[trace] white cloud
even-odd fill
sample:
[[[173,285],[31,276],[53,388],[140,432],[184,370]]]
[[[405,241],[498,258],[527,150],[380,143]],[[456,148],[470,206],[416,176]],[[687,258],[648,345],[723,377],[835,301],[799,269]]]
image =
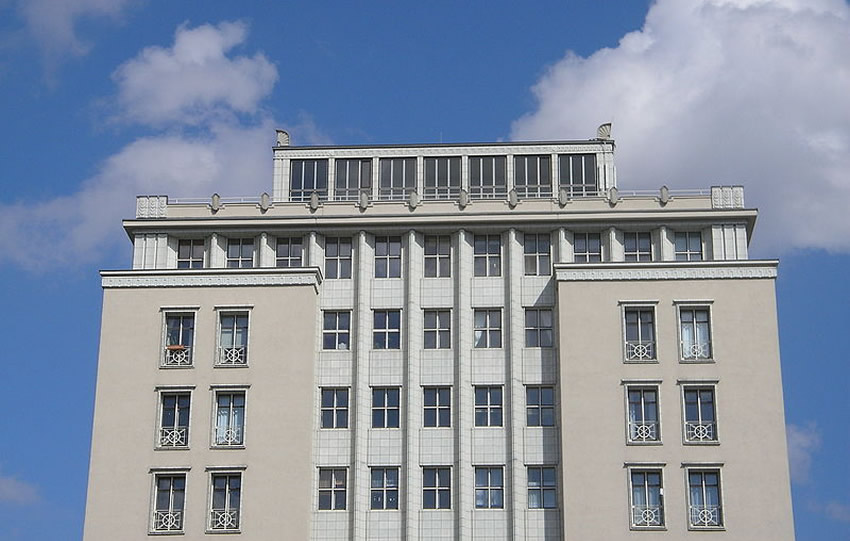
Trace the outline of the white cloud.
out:
[[[788,449],[790,472],[792,481],[796,483],[807,483],[810,479],[810,473],[812,461],[812,454],[820,448],[821,440],[820,432],[814,423],[803,426],[788,424],[786,433]]]
[[[846,99],[850,81],[850,8],[844,0],[658,0],[650,9],[642,29],[625,35],[615,48],[600,49],[586,59],[569,52],[532,87],[538,102],[537,109],[514,122],[513,139],[536,139],[593,137],[598,123],[614,121],[620,189],[656,189],[664,183],[673,188],[705,187],[718,184],[745,184],[748,205],[762,207],[756,245],[772,255],[785,250],[809,247],[850,252],[850,221],[846,217],[846,202],[850,196],[850,100]]]
[[[832,501],[827,503],[824,510],[827,516],[835,520],[843,522],[850,522],[850,505],[841,503],[836,501]]]
[[[36,486],[9,476],[0,474],[0,502],[4,502],[16,504],[30,504],[38,501],[39,497],[38,490]]]

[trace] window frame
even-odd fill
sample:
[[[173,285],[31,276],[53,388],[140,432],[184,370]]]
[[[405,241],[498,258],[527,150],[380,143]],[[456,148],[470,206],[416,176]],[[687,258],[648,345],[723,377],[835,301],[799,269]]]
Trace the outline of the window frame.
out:
[[[504,425],[504,418],[505,398],[503,385],[473,385],[473,395],[474,417],[473,423],[475,428],[502,428]],[[494,391],[498,391],[499,395],[498,401],[493,400],[493,395]],[[486,399],[486,401],[479,400],[479,392],[482,392]]]
[[[502,307],[496,308],[473,308],[473,349],[502,349],[504,344],[503,335],[503,322]],[[493,321],[494,316],[498,316],[498,321],[494,326]],[[483,325],[479,321],[479,315],[484,317]],[[479,339],[483,337],[483,342]]]
[[[249,386],[245,385],[212,385],[211,389],[212,397],[211,432],[210,449],[242,449],[246,448],[247,402],[247,398]],[[224,395],[231,395],[227,419],[227,425],[223,430],[219,427],[220,413],[219,397]],[[241,394],[242,402],[241,407],[234,405],[234,399]],[[227,433],[236,429],[236,437],[232,436],[228,437]],[[241,409],[241,420],[239,416],[238,409]],[[234,428],[237,420],[240,424]],[[223,431],[223,438],[219,435]]]
[[[174,534],[180,534],[184,533],[187,492],[186,488],[188,475],[190,468],[167,468],[152,468],[150,472],[152,479],[149,520],[149,533],[153,535]],[[171,478],[172,482],[169,486],[169,504],[167,510],[158,509],[159,483],[160,478]],[[174,485],[173,480],[181,477],[183,481],[182,498],[182,504],[178,510],[174,504]],[[160,517],[160,513],[167,515],[179,514],[177,517]],[[166,520],[164,526],[156,527],[162,520]]]
[[[714,339],[711,301],[691,301],[687,302],[676,302],[676,310],[678,325],[679,357],[680,362],[685,363],[711,363],[715,362],[714,355]],[[692,356],[686,355],[685,334],[685,323],[682,316],[683,311],[688,311],[693,312],[693,319],[691,323],[693,326],[693,342],[690,347],[691,351],[697,351],[700,349],[708,349],[707,355],[702,355],[698,353]],[[697,338],[699,335],[697,328],[696,311],[703,311],[707,312],[707,320],[704,322],[707,327],[707,333],[708,337],[707,344],[697,344]]]
[[[621,302],[621,309],[623,356],[625,363],[659,363],[658,340],[658,334],[656,302],[644,302]],[[629,327],[628,316],[633,313],[637,313],[637,340],[629,340]],[[645,323],[642,319],[645,313],[650,313],[651,320],[648,325],[651,330],[651,335],[648,340],[643,336]]]
[[[206,533],[235,533],[241,531],[241,517],[243,509],[244,476],[243,471],[231,468],[208,468],[208,476],[209,490],[206,526]],[[215,509],[216,492],[215,479],[222,477],[226,478],[225,492],[225,507],[221,509]],[[237,505],[232,508],[232,489],[229,482],[232,477],[238,478],[239,482],[237,501]],[[228,513],[232,517],[226,522],[220,522],[216,513]],[[229,523],[235,522],[234,527],[227,527]]]
[[[425,308],[423,311],[423,349],[431,350],[452,349],[452,310],[449,308]],[[433,316],[433,325],[429,326],[429,316]],[[433,341],[429,341],[429,337],[433,337]]]
[[[402,309],[373,309],[373,331],[372,350],[400,350],[402,347],[401,335],[402,319]],[[397,327],[392,327],[391,316],[395,314],[397,321]],[[384,327],[379,327],[379,314],[383,314]],[[396,335],[396,343],[391,339]]]
[[[393,157],[381,157],[378,161],[378,195],[377,199],[381,201],[403,201],[409,198],[410,194],[416,191],[417,187],[417,157],[411,157],[395,156]],[[401,164],[400,171],[401,172],[400,183],[398,182],[397,169],[397,164]],[[385,178],[385,164],[389,165],[389,177]]]
[[[674,261],[686,261],[690,262],[697,261],[705,261],[705,239],[702,230],[687,230],[683,231],[675,231],[673,241]],[[691,249],[692,236],[697,236],[699,243],[699,251],[697,252]],[[682,235],[685,239],[685,250],[678,250],[678,242]]]
[[[422,465],[422,510],[452,510],[452,467],[449,465]],[[434,477],[434,485],[426,484],[428,473],[433,471]],[[428,495],[433,492],[434,506],[428,506]],[[447,505],[444,506],[440,496],[447,494],[448,500]],[[448,484],[440,484],[447,479]]]
[[[216,349],[214,363],[214,368],[236,368],[249,366],[250,352],[251,320],[251,311],[250,307],[215,307],[216,315]],[[224,326],[222,320],[225,317],[234,317],[233,330],[233,344],[225,346],[222,342]],[[245,339],[243,345],[235,345],[236,337],[240,328],[238,318],[244,315],[246,319],[245,330]],[[240,353],[226,353],[225,350],[235,350],[240,348],[244,351]]]
[[[348,500],[347,496],[348,480],[348,466],[322,466],[317,468],[318,472],[317,485],[317,511],[346,511]],[[330,472],[330,487],[322,487],[323,482],[322,477],[323,472]],[[323,507],[323,495],[329,496],[329,507]],[[341,487],[338,483],[337,475],[340,471],[343,474]],[[342,501],[340,507],[339,494],[342,494]]]
[[[475,234],[473,237],[473,276],[478,278],[481,277],[502,277],[502,234]],[[491,249],[496,240],[498,240],[498,250],[494,251]],[[479,241],[483,241],[483,252],[479,247]]]
[[[593,153],[562,153],[557,155],[558,173],[558,189],[566,189],[570,197],[585,197],[598,196],[601,189],[599,181],[597,154]],[[574,174],[577,168],[573,165],[573,158],[581,158],[581,183],[575,182]],[[593,183],[587,183],[589,170],[593,172]],[[593,163],[588,166],[588,159]],[[567,166],[564,166],[566,160]]]
[[[334,201],[358,201],[362,193],[366,193],[369,200],[372,200],[372,158],[339,158],[335,159],[334,172]],[[353,185],[351,177],[352,165],[356,165],[357,174],[356,187],[351,186]],[[345,175],[340,175],[341,166],[345,166]],[[344,178],[343,184],[339,181]]]
[[[328,200],[329,162],[328,158],[294,158],[290,159],[289,178],[289,200],[292,202],[310,202],[313,193],[316,193],[320,200]],[[306,173],[307,169],[306,165],[311,165],[313,175],[312,178],[312,186],[308,187],[305,185],[308,179]],[[300,180],[300,187],[296,189],[295,185],[296,179],[296,165],[300,165],[301,169]],[[320,165],[324,165],[323,175]]]
[[[423,428],[452,428],[452,386],[435,386],[427,385],[423,387],[423,419],[422,424]],[[433,404],[429,404],[428,395],[429,391],[434,392],[434,397]],[[433,411],[433,423],[429,421],[429,411]],[[448,397],[448,404],[443,403],[441,397]],[[444,424],[443,414],[447,415],[446,423]]]
[[[450,235],[425,235],[423,243],[424,258],[423,272],[424,278],[450,278],[452,274],[451,264],[452,256],[452,239]],[[429,246],[429,242],[434,242],[432,251]],[[429,263],[433,262],[433,272]]]
[[[323,430],[344,430],[349,428],[349,416],[351,404],[350,387],[319,387],[319,427]],[[326,406],[325,399],[325,393],[332,393],[332,404]],[[330,418],[332,421],[331,426],[325,425],[326,411],[331,414]],[[340,406],[340,393],[345,393],[345,404]],[[344,426],[340,426],[341,413],[343,416],[344,422]]]
[[[558,484],[558,467],[555,465],[541,464],[526,464],[527,476],[527,504],[529,510],[534,509],[540,510],[553,509],[559,509]],[[540,486],[533,486],[531,478],[532,471],[539,471]],[[552,470],[554,480],[554,484],[546,484],[545,473]],[[554,505],[546,505],[546,493],[554,494]],[[540,493],[539,505],[532,505],[534,499],[532,493]]]
[[[348,236],[330,237],[325,236],[323,240],[323,252],[324,264],[323,271],[324,279],[351,279],[352,275],[354,244],[352,237]],[[329,246],[335,246],[336,255],[328,256]],[[341,249],[347,244],[347,254],[342,253]],[[333,268],[333,272],[329,271]]]
[[[391,235],[376,235],[374,238],[374,254],[373,258],[374,266],[374,278],[379,279],[393,279],[402,277],[402,237]],[[396,264],[395,268],[392,263]]]
[[[423,199],[430,200],[446,200],[458,197],[462,187],[462,156],[425,156],[423,162]],[[428,176],[433,170],[433,184]]]
[[[400,507],[399,497],[401,492],[400,487],[401,476],[400,473],[400,466],[370,466],[370,510],[375,511],[398,511]],[[395,472],[395,486],[391,485],[388,474],[391,470]],[[380,484],[376,486],[376,472],[380,475]],[[380,506],[376,506],[376,493],[380,498]],[[392,495],[394,495],[394,507],[392,504]]]
[[[555,391],[555,385],[537,384],[530,384],[525,386],[526,390],[526,427],[541,428],[550,428],[558,426],[557,417],[557,395]],[[544,400],[544,390],[550,390],[552,394],[552,399],[551,404],[547,404]],[[551,423],[546,423],[544,412],[551,409]],[[536,411],[538,421],[535,423],[531,423],[531,414]],[[537,392],[537,401],[532,401],[531,391]]]
[[[508,187],[507,155],[482,155],[480,156],[468,156],[468,174],[469,195],[471,199],[497,199],[507,197]],[[489,160],[489,178],[485,178],[488,166],[485,160]]]
[[[476,510],[491,509],[505,509],[504,495],[505,489],[505,469],[504,465],[475,465],[474,470],[474,505]],[[500,477],[501,481],[494,483],[493,475],[496,471]],[[479,503],[479,494],[485,495],[486,503]],[[484,474],[487,478],[482,480],[480,474]],[[480,481],[487,481],[483,483]]]
[[[627,445],[662,445],[662,429],[660,399],[660,381],[656,380],[624,381],[625,399],[625,421],[626,441]],[[654,392],[655,420],[647,418],[645,392]],[[632,392],[640,392],[640,406],[641,420],[632,419]]]
[[[160,367],[164,369],[189,368],[194,367],[194,345],[197,341],[197,323],[198,307],[189,308],[170,307],[161,309],[162,313],[162,333]],[[170,344],[169,321],[173,317],[181,317],[178,329],[180,344]],[[190,344],[181,343],[186,341],[184,334],[186,330],[182,322],[187,317],[191,317],[192,323]]]
[[[573,232],[573,263],[583,263],[587,264],[600,263],[604,261],[603,252],[603,238],[601,232]],[[592,236],[594,241],[598,241],[598,252],[591,250],[591,240]],[[582,238],[586,249],[583,251],[578,251],[578,240]]]
[[[623,253],[625,262],[651,262],[655,260],[652,233],[648,231],[623,231]],[[628,250],[629,237],[634,237],[634,250]],[[648,244],[648,250],[641,250],[641,240],[645,240]]]
[[[682,440],[684,445],[720,445],[718,428],[719,424],[718,415],[717,381],[680,381],[681,390],[682,422]],[[703,419],[704,409],[701,392],[711,391],[711,405],[713,417],[713,421],[707,421]],[[698,415],[697,419],[689,419],[688,410],[688,392],[696,392]]]
[[[552,157],[550,154],[517,154],[513,156],[514,158],[514,188],[520,198],[547,198],[552,197],[553,190]],[[536,183],[529,182],[529,164],[534,164]],[[545,161],[545,167],[541,162]],[[547,182],[544,182],[545,175]]]
[[[725,530],[726,516],[723,496],[722,463],[683,463],[685,479],[688,530],[698,531],[711,530]],[[716,492],[717,502],[714,510],[694,510],[695,507],[709,508],[711,504],[706,504],[705,474],[715,474],[717,478]],[[702,505],[694,504],[692,494],[691,474],[698,474],[702,475],[701,492]],[[710,524],[708,519],[715,511],[717,515],[716,524]],[[695,524],[695,518],[705,517],[700,524]]]
[[[524,270],[524,276],[552,276],[552,260],[551,251],[552,245],[550,233],[523,233],[523,248]],[[540,250],[541,240],[545,240],[546,248],[545,252]]]
[[[207,255],[207,238],[179,238],[176,253],[176,269],[200,269],[206,267]],[[182,245],[189,242],[189,255],[186,259],[180,257]],[[196,250],[199,246],[201,251],[200,259],[197,258]],[[180,263],[186,263],[183,265]]]
[[[322,351],[349,351],[351,348],[351,322],[352,315],[351,310],[322,310]],[[332,328],[328,328],[329,316],[333,318],[334,325]],[[341,321],[346,320],[346,326],[341,326]],[[331,344],[334,347],[327,347]],[[342,340],[343,336],[347,339]],[[332,343],[327,340],[331,339]],[[348,316],[344,318],[341,316]]]
[[[256,237],[226,237],[225,260],[225,267],[229,269],[239,268],[240,269],[257,267],[257,261],[258,245]],[[239,255],[235,257],[231,257],[231,245],[238,245],[239,249]],[[244,251],[246,246],[250,246],[250,256],[245,256]]]
[[[629,510],[629,528],[636,531],[649,530],[666,531],[666,514],[664,496],[664,468],[665,464],[661,463],[627,465],[627,474]],[[643,482],[640,486],[643,490],[643,500],[648,503],[642,505],[635,503],[635,475],[643,475]],[[654,506],[649,503],[653,498],[649,490],[656,485],[650,484],[648,475],[658,475],[657,493],[653,496],[659,503]],[[640,513],[639,520],[636,520],[639,505],[643,508]],[[656,523],[649,523],[653,515],[657,516]]]
[[[159,450],[190,450],[191,441],[192,407],[194,386],[163,386],[156,389],[157,394],[156,429],[154,449]],[[165,398],[175,396],[174,411],[174,420],[172,426],[164,426],[164,420],[166,409]],[[188,397],[188,403],[185,416],[186,420],[185,426],[180,423],[180,414],[179,397]]]
[[[554,307],[526,307],[524,310],[524,337],[525,339],[524,348],[551,349],[555,347],[554,318]],[[543,325],[542,320],[547,312],[550,324],[548,327]],[[530,324],[529,319],[533,314],[536,323]],[[534,340],[529,340],[530,337],[535,337]],[[548,340],[543,338],[548,336]]]
[[[304,266],[304,240],[302,236],[277,236],[275,239],[275,266],[278,268],[292,268]],[[287,255],[282,256],[280,252],[283,245],[287,247]],[[293,247],[297,246],[298,253],[297,257],[292,255]],[[297,264],[292,263],[297,262]]]
[[[371,429],[399,429],[401,425],[401,413],[402,391],[401,386],[374,386],[370,388],[372,400],[371,407]],[[391,398],[394,392],[395,398],[395,405],[391,404]],[[380,395],[383,399],[376,401]],[[379,418],[375,416],[380,416],[380,422],[376,422]]]

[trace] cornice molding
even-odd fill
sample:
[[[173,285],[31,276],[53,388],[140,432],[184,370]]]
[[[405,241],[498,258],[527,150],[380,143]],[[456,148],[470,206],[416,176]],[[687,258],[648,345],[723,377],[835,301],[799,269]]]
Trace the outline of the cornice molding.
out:
[[[555,272],[557,281],[628,281],[651,280],[701,280],[724,279],[775,279],[777,275],[777,261],[719,261],[713,262],[674,264],[676,263],[647,263],[642,265],[613,263],[589,266],[580,264],[566,264],[556,265]]]
[[[278,269],[268,269],[273,272],[259,272],[255,269],[249,272],[241,271],[226,271],[219,269],[206,269],[201,271],[146,270],[126,271],[101,271],[102,288],[152,288],[175,287],[260,287],[309,285],[317,289],[320,282],[320,274],[318,270],[301,270],[297,272],[282,272]]]
[[[430,147],[402,146],[398,147],[326,148],[274,148],[275,159],[326,158],[341,158],[358,157],[363,158],[435,156],[529,155],[550,154],[599,153],[608,150],[603,143],[585,143],[581,144],[512,145],[474,146],[442,146]]]

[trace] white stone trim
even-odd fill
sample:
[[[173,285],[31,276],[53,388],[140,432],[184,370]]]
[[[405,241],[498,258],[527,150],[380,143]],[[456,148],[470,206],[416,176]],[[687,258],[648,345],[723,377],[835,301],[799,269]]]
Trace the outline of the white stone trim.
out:
[[[560,264],[555,266],[555,276],[558,281],[614,281],[659,280],[750,279],[776,279],[778,261],[769,261],[723,262],[716,264],[709,262],[692,263],[688,262],[676,264],[672,262],[659,265],[658,263],[626,264],[609,263],[605,264]]]
[[[243,270],[202,269],[204,270],[156,271],[101,271],[102,288],[141,288],[164,287],[223,287],[312,285],[317,288],[321,281],[321,276],[318,269],[300,270],[294,272],[279,268],[267,273],[257,269]]]

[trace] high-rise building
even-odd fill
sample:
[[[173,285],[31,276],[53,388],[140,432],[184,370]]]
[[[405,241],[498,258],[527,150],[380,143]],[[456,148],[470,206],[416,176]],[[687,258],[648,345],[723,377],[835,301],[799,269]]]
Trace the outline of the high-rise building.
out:
[[[350,539],[657,539],[792,540],[793,530],[774,293],[777,261],[747,258],[757,211],[744,206],[743,187],[633,192],[618,189],[609,126],[601,126],[597,138],[579,141],[315,147],[291,146],[284,131],[274,149],[274,192],[254,199],[173,200],[163,196],[139,196],[136,217],[123,222],[134,248],[132,269],[103,271],[103,315],[85,536],[86,541],[145,539],[163,533],[198,539],[225,532],[241,539]]]

